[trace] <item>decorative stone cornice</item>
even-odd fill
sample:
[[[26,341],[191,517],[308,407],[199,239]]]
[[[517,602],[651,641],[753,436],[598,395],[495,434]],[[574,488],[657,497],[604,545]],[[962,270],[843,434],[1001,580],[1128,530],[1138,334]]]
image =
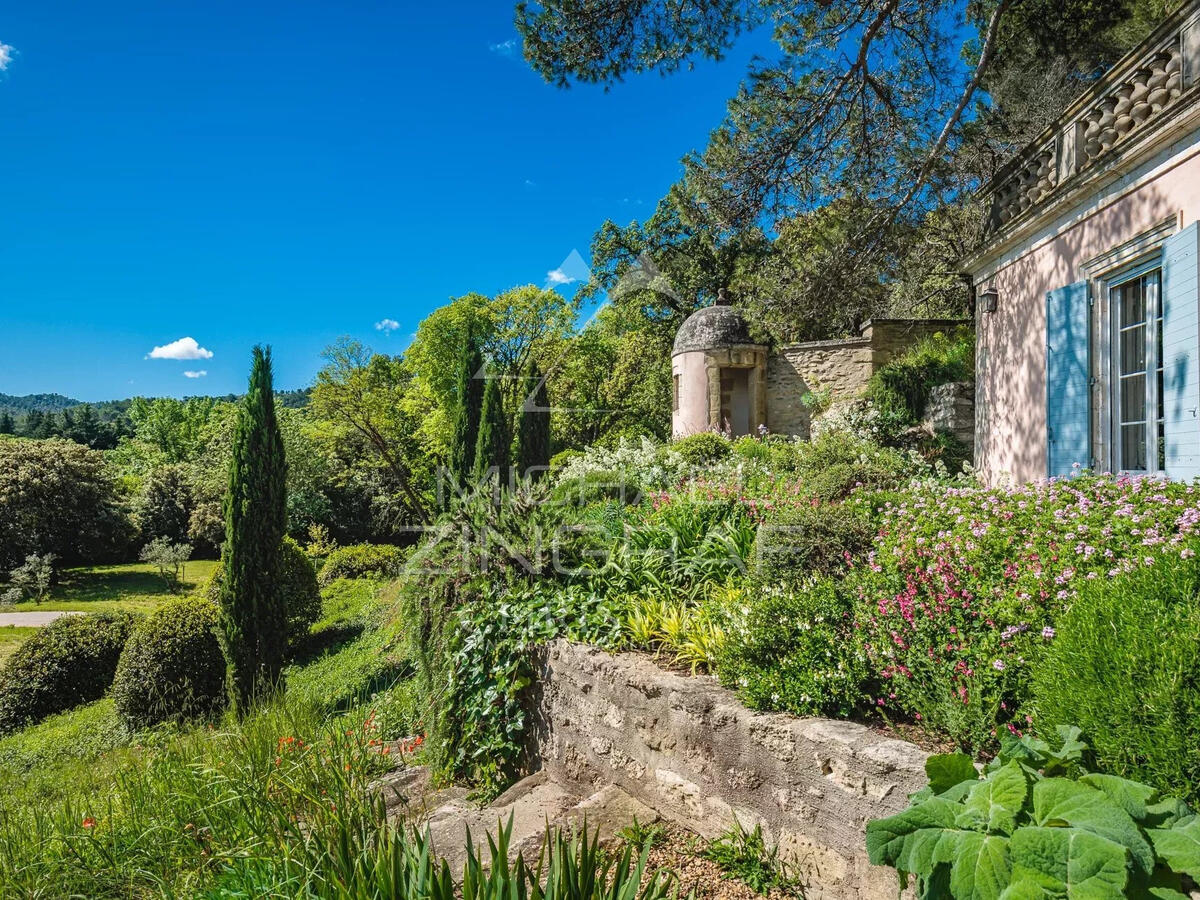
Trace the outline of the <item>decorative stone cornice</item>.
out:
[[[1142,44],[1130,52],[1069,107],[1059,119],[999,171],[982,193],[991,206],[985,233],[992,242],[1008,236],[1078,191],[1074,190],[1107,171],[1128,152],[1154,147],[1160,134],[1166,141],[1171,125],[1200,98],[1200,0],[1192,0],[1162,22]]]

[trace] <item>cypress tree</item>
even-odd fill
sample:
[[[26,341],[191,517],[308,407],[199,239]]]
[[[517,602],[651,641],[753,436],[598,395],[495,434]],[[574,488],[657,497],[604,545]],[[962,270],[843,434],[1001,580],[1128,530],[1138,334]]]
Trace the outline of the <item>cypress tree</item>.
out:
[[[223,576],[220,623],[228,668],[231,698],[238,712],[246,712],[255,696],[278,687],[286,648],[286,615],[283,598],[278,588],[282,541],[285,532],[286,466],[283,443],[275,414],[270,351],[256,345],[247,394],[241,403],[234,434],[229,486],[224,501],[226,535],[223,550]]]
[[[0,414],[0,434],[7,434],[11,435],[15,433],[15,423],[13,418],[9,412],[5,411]]]
[[[469,480],[473,471],[481,417],[484,389],[483,379],[475,376],[483,369],[482,353],[469,330],[460,351],[456,388],[457,404],[454,417],[450,464],[451,471],[461,485]]]
[[[483,479],[493,467],[498,470],[502,486],[504,483],[509,465],[509,439],[506,419],[504,413],[499,379],[489,377],[484,391],[479,429],[474,462],[475,477]]]
[[[526,397],[523,407],[518,438],[519,442],[518,461],[522,477],[541,478],[549,464],[550,450],[550,424],[549,401],[544,379],[535,362],[530,367],[527,383],[532,385],[532,393]]]

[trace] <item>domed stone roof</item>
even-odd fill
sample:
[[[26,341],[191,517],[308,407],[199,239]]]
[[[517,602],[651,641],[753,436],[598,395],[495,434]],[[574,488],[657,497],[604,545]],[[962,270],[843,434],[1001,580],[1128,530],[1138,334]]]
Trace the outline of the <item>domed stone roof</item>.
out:
[[[707,350],[739,345],[757,345],[750,335],[748,327],[742,316],[734,307],[727,305],[712,305],[698,310],[686,319],[677,332],[672,354],[690,351]]]

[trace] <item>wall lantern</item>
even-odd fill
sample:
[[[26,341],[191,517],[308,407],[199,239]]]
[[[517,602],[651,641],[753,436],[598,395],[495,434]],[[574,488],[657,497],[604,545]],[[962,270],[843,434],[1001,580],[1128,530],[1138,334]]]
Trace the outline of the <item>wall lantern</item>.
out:
[[[995,287],[989,287],[980,293],[980,301],[985,312],[989,313],[993,313],[997,310],[998,302],[998,292]]]

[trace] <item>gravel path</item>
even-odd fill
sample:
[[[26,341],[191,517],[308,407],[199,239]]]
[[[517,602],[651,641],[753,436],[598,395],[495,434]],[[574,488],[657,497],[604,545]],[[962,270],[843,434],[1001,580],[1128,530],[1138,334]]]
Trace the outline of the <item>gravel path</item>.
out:
[[[0,627],[10,626],[29,627],[43,627],[63,616],[81,614],[73,611],[32,611],[26,612],[0,613]]]

